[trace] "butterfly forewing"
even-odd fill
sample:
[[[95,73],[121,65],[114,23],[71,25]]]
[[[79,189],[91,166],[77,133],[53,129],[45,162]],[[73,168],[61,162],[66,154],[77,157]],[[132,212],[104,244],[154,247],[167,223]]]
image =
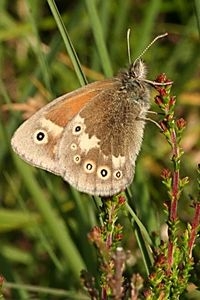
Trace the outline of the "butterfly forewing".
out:
[[[102,88],[102,82],[95,82],[70,93],[64,95],[54,100],[39,110],[30,118],[23,123],[16,131],[11,141],[12,148],[24,160],[31,164],[59,175],[62,173],[57,159],[57,148],[62,138],[63,132],[64,129],[71,120],[82,108],[84,106],[94,98],[94,96],[101,92]],[[107,85],[112,84],[108,80]]]

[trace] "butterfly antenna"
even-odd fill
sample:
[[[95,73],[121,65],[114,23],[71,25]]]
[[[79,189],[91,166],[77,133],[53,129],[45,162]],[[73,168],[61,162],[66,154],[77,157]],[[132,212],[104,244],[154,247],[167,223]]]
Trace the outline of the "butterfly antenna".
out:
[[[157,40],[167,36],[168,34],[169,33],[165,33],[161,35],[159,35],[152,40],[152,41],[142,52],[135,60],[133,64],[135,64],[137,60],[138,61],[146,52]],[[127,33],[128,35],[128,32]]]
[[[130,30],[131,32],[130,27],[127,31],[127,46],[128,56],[129,64],[131,64],[131,60],[130,45]]]

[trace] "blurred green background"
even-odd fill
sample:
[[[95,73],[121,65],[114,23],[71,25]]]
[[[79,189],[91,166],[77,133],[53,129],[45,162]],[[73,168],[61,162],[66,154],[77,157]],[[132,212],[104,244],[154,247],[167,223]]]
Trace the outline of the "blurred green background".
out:
[[[38,108],[56,97],[79,87],[80,84],[47,1],[37,0],[0,0],[0,7],[0,272],[8,282],[30,284],[42,287],[71,290],[70,294],[47,296],[40,290],[40,294],[36,293],[38,299],[73,299],[73,289],[76,293],[75,299],[83,299],[77,293],[80,288],[79,271],[86,267],[95,277],[99,273],[95,250],[87,239],[87,233],[98,221],[98,212],[91,197],[77,192],[60,178],[41,170],[29,166],[16,157],[10,147],[10,139],[17,126]],[[174,83],[172,90],[177,99],[177,117],[184,117],[188,124],[183,136],[182,145],[185,152],[182,163],[181,176],[189,176],[191,182],[185,189],[180,203],[179,212],[183,222],[191,220],[190,195],[195,196],[197,192],[196,168],[200,160],[200,51],[199,34],[200,6],[199,1],[173,0],[141,0],[61,1],[55,1],[59,11],[83,68],[86,78],[90,82],[112,76],[120,69],[128,66],[127,43],[126,39],[127,29],[131,29],[130,41],[131,47],[131,56],[133,60],[139,55],[155,36],[165,32],[169,33],[168,37],[157,42],[146,52],[143,58],[148,67],[148,79],[154,80],[160,73],[165,73]],[[136,174],[132,187],[136,205],[141,213],[140,217],[150,232],[154,231],[159,232],[164,222],[163,203],[167,198],[167,193],[161,182],[160,174],[163,168],[170,167],[170,148],[156,126],[149,122],[146,127],[143,146],[137,163]],[[130,226],[123,215],[121,219],[125,229],[125,246],[137,254],[137,247],[132,231],[127,230]],[[19,289],[6,290],[6,299],[28,299],[36,294]],[[194,255],[196,263],[192,278],[194,282],[200,276],[199,255],[199,244]],[[141,258],[139,254],[132,270],[142,268]],[[152,91],[152,110],[159,111],[153,102],[154,91]],[[186,299],[197,299],[194,295],[192,291]]]

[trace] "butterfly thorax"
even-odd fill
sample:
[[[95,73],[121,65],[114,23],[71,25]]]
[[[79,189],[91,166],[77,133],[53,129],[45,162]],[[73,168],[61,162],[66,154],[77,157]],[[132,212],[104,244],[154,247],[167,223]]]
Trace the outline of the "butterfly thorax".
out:
[[[149,88],[149,84],[145,82],[146,71],[146,67],[142,61],[138,60],[130,66],[128,70],[120,72],[117,78],[120,78],[121,84],[118,90],[118,92],[122,98],[125,97],[126,99],[130,99],[136,104],[134,105],[138,105],[142,107],[146,107],[146,110],[148,110],[150,106],[149,101],[150,95]]]

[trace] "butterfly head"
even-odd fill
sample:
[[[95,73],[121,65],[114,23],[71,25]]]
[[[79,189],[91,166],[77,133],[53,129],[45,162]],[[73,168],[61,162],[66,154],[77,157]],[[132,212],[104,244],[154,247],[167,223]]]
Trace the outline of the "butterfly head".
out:
[[[146,81],[146,72],[147,74],[146,66],[142,60],[140,59],[136,59],[130,66],[126,71],[120,73],[118,77],[120,78],[121,82],[121,86],[120,90],[122,91],[125,96],[127,101],[131,100],[135,105],[139,108],[144,106],[147,111],[150,105],[149,103],[150,93],[150,89],[149,85]]]
[[[130,65],[129,72],[130,77],[134,79],[135,80],[141,81],[145,79],[146,77],[147,71],[146,66],[142,60],[140,59],[138,59],[135,61]]]

